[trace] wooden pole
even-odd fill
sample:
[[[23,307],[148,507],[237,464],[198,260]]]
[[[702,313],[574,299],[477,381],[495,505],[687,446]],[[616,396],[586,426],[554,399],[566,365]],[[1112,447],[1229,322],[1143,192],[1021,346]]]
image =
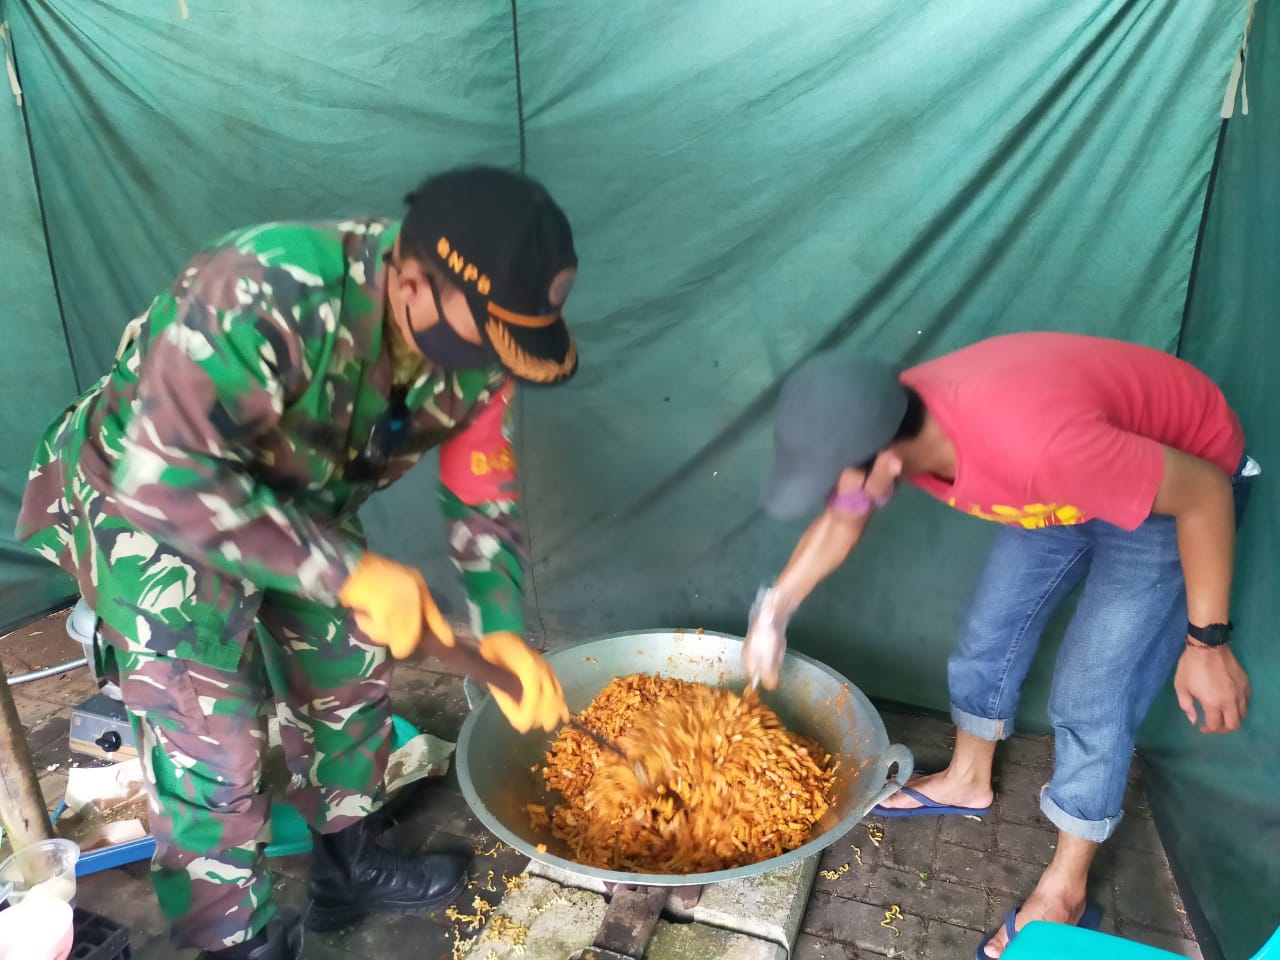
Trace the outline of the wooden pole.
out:
[[[54,835],[32,760],[28,743],[11,694],[4,668],[0,663],[0,817],[15,853],[40,840],[51,839]]]

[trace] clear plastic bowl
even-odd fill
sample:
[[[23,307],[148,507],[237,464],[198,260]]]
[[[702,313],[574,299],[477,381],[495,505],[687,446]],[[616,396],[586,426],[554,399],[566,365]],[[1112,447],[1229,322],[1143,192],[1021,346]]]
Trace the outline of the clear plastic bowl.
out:
[[[34,843],[0,863],[0,885],[13,884],[8,898],[11,904],[16,905],[29,897],[33,899],[44,897],[74,904],[76,892],[75,866],[80,854],[79,846],[72,841],[60,838]]]

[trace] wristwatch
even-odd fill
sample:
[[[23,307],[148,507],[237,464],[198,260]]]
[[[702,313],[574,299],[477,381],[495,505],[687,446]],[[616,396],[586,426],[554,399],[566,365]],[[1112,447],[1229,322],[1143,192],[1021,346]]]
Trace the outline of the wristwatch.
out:
[[[1219,647],[1227,644],[1231,638],[1232,624],[1229,620],[1227,623],[1214,623],[1203,626],[1198,626],[1188,622],[1187,629],[1187,635],[1207,647]]]

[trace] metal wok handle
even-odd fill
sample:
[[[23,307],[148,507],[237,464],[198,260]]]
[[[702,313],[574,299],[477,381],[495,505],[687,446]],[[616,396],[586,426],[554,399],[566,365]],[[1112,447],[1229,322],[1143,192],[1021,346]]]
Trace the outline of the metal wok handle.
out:
[[[900,790],[910,778],[914,770],[914,758],[910,749],[900,744],[891,744],[880,759],[884,766],[884,776],[887,782],[884,787],[871,803],[868,810],[881,803]],[[896,763],[898,767],[897,775],[889,780],[889,769]]]
[[[437,659],[486,685],[492,685],[505,692],[517,702],[521,700],[523,693],[523,684],[517,675],[501,666],[491,663],[484,659],[477,647],[460,640],[452,647],[442,647],[431,652]]]

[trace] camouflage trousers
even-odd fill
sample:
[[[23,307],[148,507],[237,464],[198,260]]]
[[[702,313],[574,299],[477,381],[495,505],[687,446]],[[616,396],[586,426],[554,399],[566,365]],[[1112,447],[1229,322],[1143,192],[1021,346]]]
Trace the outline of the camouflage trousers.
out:
[[[290,779],[289,800],[315,829],[327,834],[352,825],[379,807],[391,735],[389,693],[391,666],[383,649],[364,642],[342,608],[330,608],[288,594],[264,593],[257,621],[236,669],[221,669],[190,660],[141,650],[138,643],[102,621],[104,672],[117,678],[133,727],[150,799],[152,831],[158,844],[153,861],[153,882],[175,946],[216,950],[238,943],[260,931],[275,911],[262,849],[267,837],[271,800],[262,783],[269,715],[276,715]]]

